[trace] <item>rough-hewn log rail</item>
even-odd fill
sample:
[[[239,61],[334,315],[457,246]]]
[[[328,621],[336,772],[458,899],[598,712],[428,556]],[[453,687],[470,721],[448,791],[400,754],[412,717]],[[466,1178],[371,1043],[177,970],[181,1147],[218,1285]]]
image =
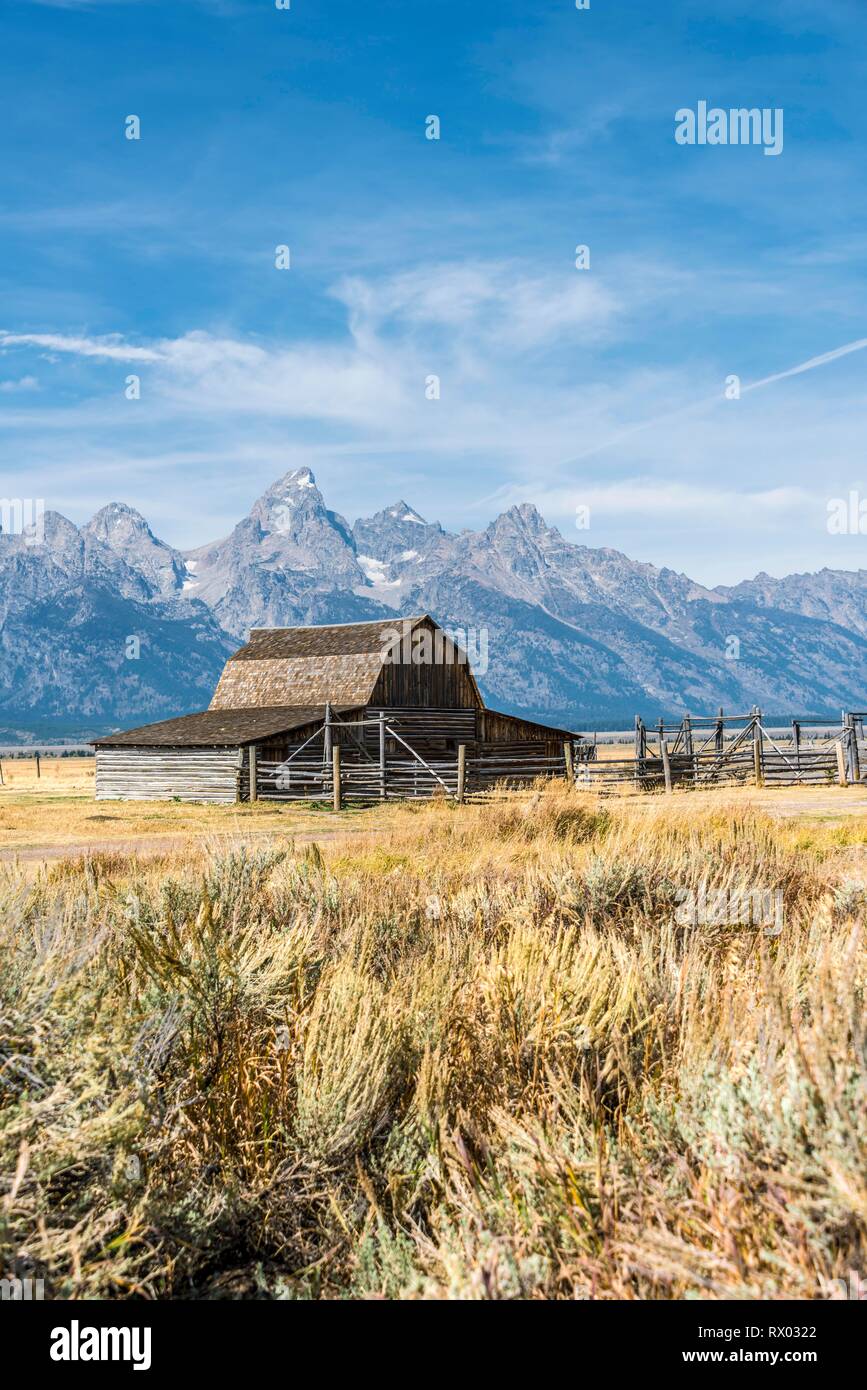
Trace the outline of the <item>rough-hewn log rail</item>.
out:
[[[585,739],[559,743],[536,739],[537,726],[527,723],[524,738],[490,744],[479,738],[478,711],[441,711],[434,721],[429,710],[365,711],[359,719],[348,712],[340,717],[327,705],[325,725],[306,724],[293,747],[272,749],[270,741],[243,747],[156,746],[150,747],[102,746],[97,762],[96,791],[97,799],[183,799],[224,803],[257,800],[332,800],[335,792],[333,752],[340,749],[340,798],[349,803],[441,796],[457,798],[528,785],[540,778],[557,778],[603,794],[627,790],[666,792],[750,783],[772,786],[851,784],[860,780],[867,753],[864,740],[864,712],[843,713],[838,730],[831,732],[826,721],[808,718],[792,719],[790,733],[767,729],[758,708],[743,716],[684,717],[680,725],[648,727],[636,717],[633,757],[613,760],[593,757],[598,748]]]
[[[186,799],[219,803],[234,803],[239,797],[240,770],[237,750],[230,748],[158,748],[136,749],[114,747],[101,749],[96,768],[96,799],[171,800],[182,786]]]
[[[633,758],[591,761],[577,766],[577,785],[602,792],[633,790],[646,791],[697,788],[743,784],[783,786],[849,784],[859,781],[863,741],[863,715],[843,712],[839,729],[829,735],[827,721],[812,718],[792,719],[790,741],[776,729],[769,732],[757,707],[747,715],[725,716],[722,708],[716,716],[693,718],[687,714],[679,726],[666,725],[662,719],[652,731],[636,716]],[[807,742],[804,735],[812,726],[823,731]]]
[[[340,776],[342,801],[425,798],[446,795],[459,799],[461,791],[461,767],[463,763],[463,793],[468,796],[503,784],[510,787],[526,785],[538,778],[567,778],[565,757],[542,759],[536,757],[472,758],[458,751],[452,759],[386,758],[384,764],[350,760],[348,750],[344,748]],[[333,788],[332,772],[322,759],[308,759],[289,764],[263,761],[258,764],[258,797],[264,800],[331,800]]]

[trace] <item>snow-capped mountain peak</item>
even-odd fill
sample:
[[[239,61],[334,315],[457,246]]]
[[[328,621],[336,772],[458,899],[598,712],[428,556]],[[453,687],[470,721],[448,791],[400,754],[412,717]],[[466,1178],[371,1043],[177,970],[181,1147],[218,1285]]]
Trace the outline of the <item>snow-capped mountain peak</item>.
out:
[[[0,534],[0,701],[8,731],[45,726],[45,720],[90,720],[92,728],[201,708],[230,646],[246,639],[250,627],[353,621],[426,610],[452,630],[484,635],[490,662],[478,677],[493,706],[574,727],[630,722],[633,715],[748,708],[754,703],[773,713],[820,714],[863,706],[867,677],[867,572],[826,571],[776,580],[762,574],[733,588],[709,590],[671,569],[633,560],[615,549],[571,543],[527,501],[511,507],[480,532],[447,533],[402,500],[353,525],[328,508],[309,467],[289,470],[263,493],[227,537],[183,555],[156,537],[142,514],[122,503],[110,503],[80,529],[58,513],[45,512],[43,544],[11,533]],[[141,661],[127,662],[128,636],[141,637]],[[738,660],[728,658],[736,636]]]

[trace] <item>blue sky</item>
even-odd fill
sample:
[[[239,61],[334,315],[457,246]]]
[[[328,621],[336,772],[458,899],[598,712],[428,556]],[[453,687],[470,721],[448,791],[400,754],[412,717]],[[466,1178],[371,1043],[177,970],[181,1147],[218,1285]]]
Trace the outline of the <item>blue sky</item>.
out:
[[[704,582],[863,563],[864,538],[827,533],[827,502],[864,484],[867,350],[857,349],[788,376],[789,370],[867,337],[866,9],[861,0],[726,2],[595,0],[582,12],[569,0],[327,0],[293,0],[289,12],[263,0],[4,0],[0,27],[0,494],[41,498],[79,523],[111,499],[137,505],[166,540],[189,547],[223,535],[276,475],[309,464],[330,504],[353,520],[401,497],[450,528],[482,525],[510,503],[531,499],[569,538],[686,571]],[[704,100],[717,107],[783,108],[785,148],[777,158],[754,146],[678,146],[674,113]],[[290,245],[291,270],[275,269],[275,246]],[[590,270],[575,269],[575,245],[590,245]],[[141,400],[124,397],[128,374],[141,376]],[[735,373],[746,390],[729,401],[723,383]],[[141,118],[141,140],[125,139],[127,116]],[[576,507],[590,506],[590,529],[575,529]],[[424,138],[430,114],[441,119],[440,141]],[[426,399],[425,380],[440,377],[440,400]]]

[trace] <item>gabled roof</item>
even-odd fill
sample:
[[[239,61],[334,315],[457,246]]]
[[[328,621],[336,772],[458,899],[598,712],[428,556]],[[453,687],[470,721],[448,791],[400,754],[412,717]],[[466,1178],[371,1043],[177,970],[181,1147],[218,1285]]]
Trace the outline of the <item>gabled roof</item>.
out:
[[[220,710],[213,709],[154,723],[93,741],[96,747],[150,746],[157,747],[185,746],[192,747],[237,747],[299,728],[309,723],[325,721],[325,705],[303,707],[260,707]],[[346,714],[358,708],[354,705],[334,705],[334,714]]]
[[[402,653],[421,625],[440,633],[454,647],[451,637],[428,614],[404,618],[396,614],[393,618],[377,621],[306,627],[252,629],[249,641],[227,661],[210,706],[212,710],[285,705],[305,706],[327,702],[357,705],[369,703],[384,665],[394,651]],[[472,673],[467,665],[468,678],[482,705]]]

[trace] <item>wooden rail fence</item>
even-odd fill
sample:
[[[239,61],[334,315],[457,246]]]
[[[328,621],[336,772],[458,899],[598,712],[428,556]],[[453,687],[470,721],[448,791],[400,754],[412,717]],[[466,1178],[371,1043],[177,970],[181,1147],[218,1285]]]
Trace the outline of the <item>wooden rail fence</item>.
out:
[[[666,726],[662,719],[652,730],[637,716],[633,757],[625,759],[591,760],[577,765],[576,784],[602,792],[692,789],[744,784],[780,786],[850,784],[860,781],[865,758],[864,713],[843,713],[839,729],[829,733],[825,722],[814,719],[795,719],[786,734],[769,730],[758,707],[745,715],[725,716],[722,710],[716,716],[693,718],[687,714],[678,726]]]
[[[510,788],[524,787],[539,778],[566,777],[566,758],[471,758],[460,747],[453,758],[432,760],[390,757],[381,762],[354,762],[338,757],[339,767],[335,778],[334,756],[342,750],[334,748],[330,765],[321,757],[296,760],[291,763],[256,761],[257,798],[267,800],[320,800],[333,802],[337,784],[341,803],[424,798],[444,796],[459,800],[504,786]]]
[[[567,742],[558,756],[523,755],[516,747],[472,757],[464,745],[448,756],[424,758],[380,715],[374,720],[358,720],[352,727],[378,729],[378,756],[359,756],[364,747],[333,743],[327,725],[281,762],[261,760],[253,747],[241,772],[242,784],[253,800],[326,801],[334,805],[441,796],[459,800],[527,786],[540,778],[561,778],[581,789],[604,793],[689,790],[749,784],[775,786],[850,784],[861,781],[861,768],[867,766],[866,712],[844,713],[836,731],[820,720],[796,719],[785,733],[767,728],[758,707],[744,715],[685,718],[675,727],[661,721],[651,730],[637,717],[633,757],[610,760],[598,757],[598,749],[586,740]]]

